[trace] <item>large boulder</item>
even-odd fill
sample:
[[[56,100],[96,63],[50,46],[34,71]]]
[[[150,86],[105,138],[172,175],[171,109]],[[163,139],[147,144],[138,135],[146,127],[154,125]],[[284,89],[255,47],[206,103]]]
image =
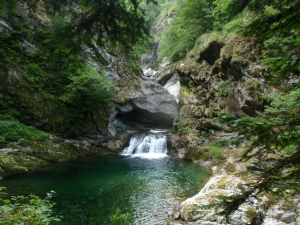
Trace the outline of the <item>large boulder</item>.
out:
[[[150,81],[145,81],[141,80],[141,90],[139,93],[135,93],[131,98],[131,102],[135,112],[135,115],[139,114],[137,117],[132,119],[138,122],[142,122],[156,124],[168,124],[172,122],[178,113],[178,104],[174,96],[173,96],[165,89],[157,83]]]
[[[223,210],[221,206],[209,207],[211,205],[220,203],[221,201],[217,196],[222,196],[229,197],[241,193],[239,186],[245,183],[244,181],[239,178],[235,176],[229,175],[218,175],[213,177],[208,181],[203,189],[196,195],[188,199],[181,203],[180,208],[180,216],[183,220],[187,221],[191,221],[198,222],[194,224],[200,224],[206,221],[212,222],[216,224],[226,224],[226,218],[217,214]]]
[[[179,105],[175,97],[171,94],[163,87],[159,84],[154,81],[147,81],[140,79],[140,85],[141,89],[138,91],[133,91],[131,92],[129,100],[122,104],[116,104],[115,110],[110,119],[109,126],[109,133],[114,136],[120,131],[136,129],[138,128],[152,126],[172,126],[173,121],[176,117],[179,109]]]

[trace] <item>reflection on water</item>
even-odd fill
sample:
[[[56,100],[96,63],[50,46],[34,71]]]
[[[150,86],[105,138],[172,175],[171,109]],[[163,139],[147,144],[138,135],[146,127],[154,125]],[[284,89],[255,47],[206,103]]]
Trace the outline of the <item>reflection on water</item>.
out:
[[[109,215],[115,212],[116,208],[120,208],[122,212],[130,212],[134,215],[135,223],[152,224],[163,222],[167,219],[167,213],[174,210],[182,199],[196,194],[199,190],[201,181],[208,176],[207,171],[200,167],[188,162],[178,160],[171,157],[166,157],[158,159],[146,159],[137,157],[123,156],[109,156],[105,156],[57,164],[46,168],[39,172],[18,176],[10,177],[0,181],[0,186],[7,187],[7,191],[13,195],[34,193],[43,197],[48,192],[54,190],[56,193],[53,199],[57,204],[54,211],[65,218],[57,224],[109,224]]]

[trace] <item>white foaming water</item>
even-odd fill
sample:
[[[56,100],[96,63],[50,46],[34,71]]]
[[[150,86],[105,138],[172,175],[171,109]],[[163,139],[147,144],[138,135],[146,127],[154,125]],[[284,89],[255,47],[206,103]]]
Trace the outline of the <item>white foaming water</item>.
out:
[[[162,158],[167,156],[167,137],[159,132],[154,132],[151,134],[142,134],[134,135],[131,139],[128,147],[127,147],[123,150],[121,154],[124,155],[129,155],[133,157],[139,157],[152,159],[153,158]]]

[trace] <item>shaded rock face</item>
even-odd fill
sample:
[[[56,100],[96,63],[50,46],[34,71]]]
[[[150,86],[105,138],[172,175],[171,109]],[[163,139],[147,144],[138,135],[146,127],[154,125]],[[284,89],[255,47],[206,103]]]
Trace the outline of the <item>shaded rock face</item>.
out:
[[[109,130],[110,134],[115,135],[120,131],[127,130],[131,130],[143,127],[151,127],[156,126],[172,127],[174,119],[177,117],[179,109],[179,98],[181,87],[179,76],[176,72],[176,70],[163,70],[165,65],[164,63],[158,66],[157,63],[157,45],[156,43],[152,52],[144,55],[141,58],[141,63],[143,67],[139,80],[139,90],[130,90],[130,94],[126,100],[116,105],[114,113],[111,117],[109,125]]]
[[[164,115],[173,119],[175,118],[178,112],[178,108],[177,103],[175,99],[166,89],[162,88],[159,84],[149,81],[141,81],[141,85],[142,91],[133,96],[132,95],[131,101],[134,106],[137,110],[144,111],[146,111],[155,115],[155,114]]]
[[[168,144],[168,154],[174,157],[178,158],[182,158],[182,159],[186,158],[187,154],[187,146],[188,144],[185,139],[175,134],[171,134],[173,133],[167,135],[168,141],[167,146]]]
[[[261,46],[255,38],[247,38],[236,35],[227,40],[220,40],[214,37],[210,34],[202,36],[200,41],[195,45],[195,50],[184,59],[169,69],[178,73],[181,87],[180,91],[179,100],[182,106],[178,118],[179,122],[197,130],[204,130],[213,127],[209,122],[204,122],[209,118],[214,117],[214,111],[229,113],[238,116],[245,114],[252,116],[260,115],[263,110],[265,103],[262,96],[269,90],[267,82],[264,78],[266,74],[271,73],[268,69],[259,64],[259,59],[261,50]],[[170,73],[164,77],[160,77],[160,82],[165,83],[165,79],[170,79]]]
[[[119,131],[128,130],[145,126],[172,126],[173,121],[178,113],[178,104],[175,98],[169,92],[156,82],[152,81],[148,81],[140,80],[141,90],[138,92],[136,91],[131,94],[130,100],[122,104],[116,104],[116,110],[111,119],[109,125],[109,131],[113,136]]]
[[[213,65],[214,64],[216,60],[220,58],[221,48],[222,48],[224,44],[220,42],[214,41],[208,44],[210,45],[204,50],[200,53],[199,63],[201,60],[205,60],[211,65]]]

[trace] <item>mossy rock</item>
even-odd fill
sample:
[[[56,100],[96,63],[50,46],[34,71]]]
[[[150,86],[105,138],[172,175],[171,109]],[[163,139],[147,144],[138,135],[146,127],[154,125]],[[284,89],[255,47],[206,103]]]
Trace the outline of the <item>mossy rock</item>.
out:
[[[251,207],[245,211],[245,214],[247,218],[251,221],[253,221],[256,216],[256,209],[253,207]]]
[[[181,102],[185,105],[197,102],[197,99],[192,89],[186,86],[181,86],[180,95]]]

